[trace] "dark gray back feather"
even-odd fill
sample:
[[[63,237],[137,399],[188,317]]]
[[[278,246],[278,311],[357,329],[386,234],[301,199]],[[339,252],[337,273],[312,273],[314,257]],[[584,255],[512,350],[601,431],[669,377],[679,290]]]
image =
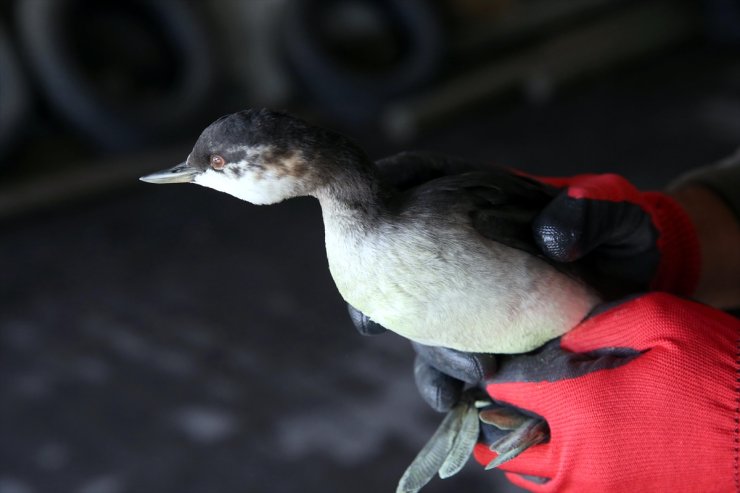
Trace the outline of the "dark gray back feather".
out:
[[[557,262],[545,256],[535,242],[532,224],[533,220],[558,193],[558,189],[500,167],[479,164],[440,154],[421,152],[405,152],[384,159],[376,163],[382,176],[397,188],[399,193],[390,208],[404,211],[410,215],[419,214],[432,210],[438,212],[448,210],[452,214],[467,217],[472,227],[483,237],[523,251],[542,259],[564,273],[583,280],[594,288],[606,299],[616,299],[628,293],[613,280],[600,278],[592,274],[593,269],[588,267],[588,259],[569,263]]]

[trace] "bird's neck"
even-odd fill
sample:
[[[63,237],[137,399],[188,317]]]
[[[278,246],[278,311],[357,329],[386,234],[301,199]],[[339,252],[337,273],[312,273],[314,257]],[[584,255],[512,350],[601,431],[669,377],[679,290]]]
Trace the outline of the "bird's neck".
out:
[[[390,188],[384,183],[373,163],[366,157],[362,156],[351,160],[346,159],[333,163],[323,186],[319,187],[314,194],[320,202],[327,232],[332,228],[343,234],[361,234],[373,228],[384,214],[386,204],[391,194]]]

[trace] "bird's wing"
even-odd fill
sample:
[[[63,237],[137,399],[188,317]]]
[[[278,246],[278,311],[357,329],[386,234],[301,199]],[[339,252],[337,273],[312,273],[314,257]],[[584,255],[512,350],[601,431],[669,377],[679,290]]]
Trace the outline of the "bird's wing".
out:
[[[485,169],[484,165],[474,163],[464,159],[433,152],[421,151],[406,151],[381,159],[375,163],[382,177],[399,190],[404,191],[438,178]]]
[[[499,167],[472,162],[461,158],[426,151],[411,151],[397,154],[377,161],[376,165],[382,177],[402,192],[402,207],[411,207],[415,213],[420,209],[427,210],[431,207],[447,206],[450,210],[459,211],[464,207],[474,229],[487,238],[541,257],[542,253],[534,242],[531,226],[532,220],[555,195],[556,190],[549,186]]]
[[[524,251],[541,259],[565,274],[580,279],[590,285],[606,300],[620,299],[634,291],[633,287],[617,279],[601,275],[595,267],[600,258],[587,256],[574,262],[562,263],[545,256],[535,241],[532,225],[534,219],[557,194],[559,189],[502,168],[490,167],[483,170],[463,172],[433,179],[406,190],[400,196],[398,210],[405,210],[411,217],[424,215],[433,210],[433,215],[452,218],[456,221],[469,221],[469,225],[482,236],[493,241]]]
[[[535,243],[532,228],[532,221],[537,215],[554,197],[557,190],[549,186],[500,168],[491,168],[484,171],[473,171],[434,179],[407,191],[405,205],[416,212],[424,210],[434,210],[439,213],[462,214],[467,217],[475,231],[484,237],[543,258],[542,252]]]

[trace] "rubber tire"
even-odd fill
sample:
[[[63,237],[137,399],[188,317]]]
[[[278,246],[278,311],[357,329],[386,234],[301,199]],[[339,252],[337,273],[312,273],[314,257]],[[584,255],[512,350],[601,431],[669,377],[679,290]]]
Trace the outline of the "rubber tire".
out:
[[[17,3],[17,21],[19,33],[28,62],[37,77],[40,88],[55,110],[84,136],[102,149],[118,151],[141,147],[169,136],[173,129],[187,123],[197,114],[209,95],[215,77],[210,55],[209,42],[203,27],[187,3],[176,0],[135,0],[138,5],[144,6],[156,21],[174,49],[182,66],[181,75],[167,96],[143,110],[131,105],[132,110],[123,110],[95,95],[94,84],[75,64],[75,53],[64,47],[65,25],[61,20],[80,0],[25,0]]]
[[[23,124],[26,120],[30,110],[30,97],[28,86],[9,38],[0,26],[0,164],[2,159],[15,145],[22,134]]]
[[[411,90],[431,80],[436,74],[444,56],[446,38],[439,14],[430,2],[423,0],[376,0],[379,4],[403,26],[410,45],[409,54],[394,69],[375,76],[361,75],[341,67],[322,48],[311,17],[322,4],[322,0],[294,0],[285,12],[283,44],[286,62],[314,97],[327,110],[344,120],[355,121],[367,120],[376,114],[382,102]]]

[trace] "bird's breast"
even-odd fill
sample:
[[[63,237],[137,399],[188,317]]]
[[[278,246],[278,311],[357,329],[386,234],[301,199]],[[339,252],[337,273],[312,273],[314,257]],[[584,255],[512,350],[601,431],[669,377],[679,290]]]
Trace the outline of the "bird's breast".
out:
[[[559,272],[548,264],[529,254],[486,239],[476,240],[454,231],[443,233],[423,230],[389,228],[376,234],[359,238],[335,233],[327,228],[326,244],[330,270],[340,293],[346,301],[385,327],[403,336],[424,344],[448,347],[469,352],[513,353],[531,350],[560,335],[577,324],[598,300],[594,293],[582,283]]]

